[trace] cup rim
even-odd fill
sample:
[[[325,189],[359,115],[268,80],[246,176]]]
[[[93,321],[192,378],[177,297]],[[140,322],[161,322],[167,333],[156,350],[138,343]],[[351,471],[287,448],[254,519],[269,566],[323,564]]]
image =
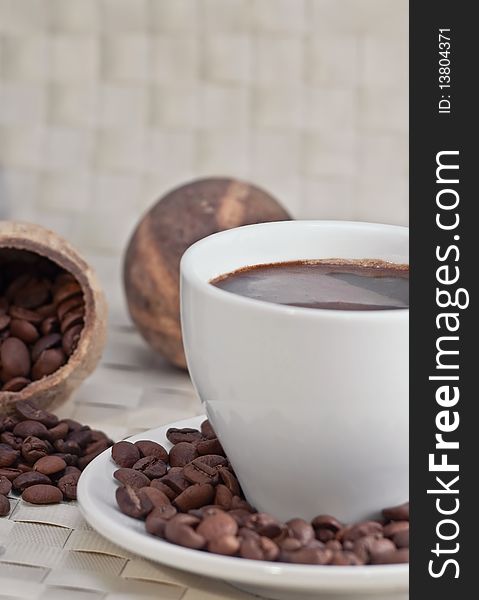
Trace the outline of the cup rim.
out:
[[[357,310],[344,310],[301,307],[285,305],[270,302],[239,295],[217,287],[200,277],[194,268],[195,254],[202,247],[221,237],[227,237],[233,235],[239,230],[276,228],[285,226],[290,227],[345,227],[370,230],[388,230],[406,233],[410,229],[405,226],[357,221],[327,220],[291,220],[252,224],[225,230],[212,234],[192,244],[184,253],[180,262],[180,301],[182,296],[183,280],[187,280],[190,285],[213,300],[228,302],[234,306],[255,309],[259,311],[313,319],[324,318],[345,320],[358,319],[365,321],[381,319],[394,320],[408,318],[409,314],[409,307],[391,310],[375,309],[365,311]]]

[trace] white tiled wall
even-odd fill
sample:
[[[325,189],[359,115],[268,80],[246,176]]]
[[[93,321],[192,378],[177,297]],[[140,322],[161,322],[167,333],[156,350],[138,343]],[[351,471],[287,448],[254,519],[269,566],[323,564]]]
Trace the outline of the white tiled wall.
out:
[[[408,216],[407,165],[408,156],[407,87],[407,0],[0,0],[0,214],[39,222],[62,232],[84,251],[117,255],[124,247],[128,235],[142,211],[169,188],[197,176],[225,174],[247,178],[269,189],[299,218],[359,219],[406,224]]]

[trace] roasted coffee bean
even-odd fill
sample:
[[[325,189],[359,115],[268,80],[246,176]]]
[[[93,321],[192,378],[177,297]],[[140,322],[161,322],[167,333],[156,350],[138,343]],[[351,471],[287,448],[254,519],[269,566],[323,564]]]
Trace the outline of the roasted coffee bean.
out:
[[[52,333],[58,332],[59,328],[59,322],[56,316],[51,316],[44,319],[40,327],[40,330],[43,336],[48,335]]]
[[[164,462],[168,462],[168,453],[166,449],[162,446],[154,441],[146,440],[137,441],[134,445],[138,448],[142,457],[148,457],[152,456],[158,458]]]
[[[222,456],[218,455],[203,455],[196,458],[197,461],[207,465],[212,468],[219,470],[219,468],[228,464],[228,462],[226,458]]]
[[[186,489],[176,497],[173,503],[180,512],[187,512],[192,509],[197,508],[206,504],[210,504],[214,498],[214,487],[209,484],[194,484]]]
[[[61,322],[60,327],[61,331],[64,335],[67,330],[76,326],[83,325],[84,313],[84,307],[79,307],[72,310],[65,314]]]
[[[41,354],[47,350],[57,347],[61,345],[62,338],[59,333],[53,333],[42,337],[33,345],[31,353],[31,357],[34,364],[38,360]]]
[[[164,537],[164,533],[166,522],[175,516],[177,513],[176,509],[171,504],[167,505],[155,506],[153,510],[148,515],[145,523],[147,531],[153,535],[156,535],[160,537]]]
[[[150,484],[150,487],[157,489],[164,493],[169,499],[171,501],[175,499],[179,494],[179,492],[175,491],[169,486],[164,483],[158,479],[153,479]]]
[[[383,509],[382,513],[385,519],[395,521],[409,521],[409,501],[404,503],[396,506]]]
[[[200,427],[203,437],[207,439],[212,439],[217,438],[217,436],[209,420],[206,420],[201,423],[201,427]]]
[[[210,439],[201,441],[196,444],[196,449],[199,455],[211,455],[211,454],[224,456],[224,450],[221,444],[217,438]]]
[[[338,533],[338,538],[342,541],[350,541],[354,542],[361,537],[368,536],[382,537],[383,533],[383,527],[378,521],[365,521],[345,528]]]
[[[324,529],[332,531],[334,534],[344,527],[336,518],[330,515],[319,515],[313,519],[311,523],[314,529],[317,530]]]
[[[24,342],[17,338],[13,337],[9,337],[4,341],[0,347],[0,362],[3,372],[8,375],[6,380],[16,377],[26,377],[30,374],[31,361],[28,349]]]
[[[386,537],[393,537],[397,532],[405,530],[409,530],[409,521],[394,521],[385,525],[383,529],[383,535]]]
[[[45,456],[36,461],[33,467],[35,471],[47,475],[52,475],[60,472],[64,470],[67,465],[65,461],[61,458],[57,456]]]
[[[62,419],[61,423],[65,423],[68,425],[69,431],[77,431],[83,428],[82,424],[75,420],[66,418],[67,419]]]
[[[171,506],[171,502],[169,498],[163,492],[156,488],[150,486],[141,488],[148,497],[152,503],[155,508],[165,506]],[[174,511],[174,515],[177,511],[172,507]]]
[[[245,500],[244,500],[239,496],[233,496],[231,505],[233,510],[234,509],[243,509],[249,512],[249,513],[253,513],[258,512]]]
[[[68,429],[68,424],[64,422],[61,422],[48,430],[48,437],[52,442],[56,441],[60,439],[64,439],[68,433],[69,427]],[[36,437],[41,437],[40,435]]]
[[[409,548],[402,548],[388,552],[383,552],[371,555],[371,564],[390,564],[409,563]]]
[[[196,429],[186,428],[179,429],[177,428],[171,428],[167,430],[166,436],[169,441],[173,444],[177,444],[181,442],[188,442],[190,443],[202,440],[202,433]]]
[[[316,539],[324,543],[336,539],[336,534],[332,531],[328,529],[315,529]]]
[[[286,528],[286,526],[271,515],[264,513],[255,513],[250,515],[246,520],[244,526],[257,532],[260,536],[264,536],[272,539],[280,537],[282,533]]]
[[[150,482],[147,476],[140,472],[131,468],[121,468],[116,470],[113,474],[114,478],[124,485],[131,487],[135,489],[139,489],[143,487],[149,486]]]
[[[297,539],[293,537],[285,537],[278,540],[276,539],[278,545],[283,553],[287,554],[298,550],[302,548],[303,544]]]
[[[34,436],[41,439],[49,437],[49,432],[45,425],[38,421],[29,420],[25,420],[17,424],[13,430],[13,434],[21,438],[26,438],[30,436]]]
[[[10,335],[17,338],[21,340],[26,344],[32,344],[36,342],[39,338],[39,334],[37,328],[31,323],[25,320],[16,319],[12,319],[9,327],[10,331]]]
[[[42,352],[34,364],[31,371],[32,380],[36,381],[57,371],[66,361],[65,355],[62,349],[58,348],[52,348]]]
[[[12,319],[25,320],[35,325],[39,325],[44,318],[36,311],[35,311],[12,305],[9,308],[8,312]]]
[[[44,484],[48,485],[52,483],[49,477],[43,474],[33,471],[22,473],[15,478],[12,483],[13,487],[16,491],[22,492],[28,487],[39,484]]]
[[[8,415],[1,420],[1,424],[0,431],[4,432],[8,431],[12,432],[15,426],[21,420],[15,415]]]
[[[227,535],[222,537],[216,538],[208,542],[207,548],[209,552],[227,556],[233,556],[237,554],[239,550],[241,544],[240,539],[232,535]]]
[[[221,479],[226,487],[231,491],[234,496],[238,496],[242,493],[238,481],[231,471],[225,467],[221,467],[219,470],[219,474]]]
[[[46,440],[42,440],[35,436],[29,436],[25,438],[22,446],[21,453],[26,462],[32,464],[41,458],[48,454],[48,448]]]
[[[220,537],[231,536],[235,536],[238,530],[238,526],[235,520],[225,512],[218,512],[210,516],[206,516],[197,527],[196,532],[201,535],[209,542]]]
[[[276,543],[270,539],[263,536],[259,538],[259,542],[263,555],[263,560],[270,561],[274,561],[278,558],[279,554],[279,549]]]
[[[23,389],[30,383],[31,383],[30,379],[23,377],[14,377],[8,381],[3,385],[1,389],[2,391],[15,392],[21,391]]]
[[[295,538],[300,542],[302,546],[306,546],[315,539],[315,533],[313,528],[311,524],[302,519],[296,518],[297,519],[292,519],[287,522],[286,525],[290,536]]]
[[[183,467],[192,461],[198,456],[198,452],[193,444],[186,442],[179,442],[170,450],[169,457],[169,462],[172,467]]]
[[[6,496],[11,491],[12,487],[12,483],[10,480],[3,476],[1,476],[0,479],[0,495],[4,495]]]
[[[107,438],[101,439],[91,443],[86,446],[85,451],[85,455],[91,455],[95,457],[104,451],[108,448],[113,445],[113,441]]]
[[[129,486],[122,486],[117,488],[116,493],[116,499],[119,507],[122,512],[127,515],[136,518],[145,518],[147,514],[153,510],[153,504],[146,494],[140,489],[135,489]]]
[[[21,470],[17,468],[0,468],[0,477],[5,477],[11,481],[12,481],[17,477],[22,474]]]
[[[0,436],[0,442],[8,445],[15,450],[21,450],[22,445],[23,443],[23,439],[19,437],[14,435],[12,431],[4,431]]]
[[[84,307],[84,302],[82,294],[77,294],[62,302],[58,306],[56,312],[60,320],[63,320],[66,314],[70,311],[79,307]]]
[[[90,429],[81,429],[81,430],[70,432],[67,437],[67,441],[75,441],[83,450],[91,442],[92,438],[92,433]]]
[[[145,528],[148,533],[155,536],[163,539],[165,536],[165,532],[167,520],[162,517],[156,513],[156,509],[153,509],[146,518],[145,523]]]
[[[58,418],[53,414],[39,408],[29,401],[20,401],[15,404],[15,409],[16,411],[22,419],[38,421],[44,424],[48,428],[54,427],[58,422]]]
[[[49,317],[53,316],[56,314],[55,305],[52,303],[48,304],[44,304],[43,306],[37,307],[36,311],[43,319]]]
[[[113,444],[111,451],[112,457],[116,464],[121,467],[130,468],[140,459],[140,451],[137,446],[125,440]]]
[[[187,515],[178,515],[167,521],[164,534],[166,539],[171,542],[182,546],[194,549],[202,549],[206,544],[206,540],[200,535],[195,532],[192,525],[196,524],[197,520]],[[188,517],[188,519],[180,519],[180,517]]]
[[[409,529],[405,529],[403,530],[398,531],[392,536],[392,540],[394,544],[395,544],[397,548],[409,548]]]
[[[80,284],[74,280],[68,280],[60,285],[56,285],[55,288],[53,300],[56,305],[60,304],[66,300],[81,293],[82,291]]]
[[[10,503],[9,499],[5,496],[4,495],[0,495],[0,517],[3,517],[8,515],[10,511]]]
[[[161,482],[165,484],[171,488],[175,492],[179,494],[186,490],[191,484],[184,476],[182,468],[178,467],[171,467],[168,472],[165,476],[161,478]]]
[[[219,505],[225,509],[228,510],[232,508],[232,502],[233,496],[230,490],[226,486],[222,484],[218,484],[215,489],[215,496],[214,500],[215,504]]]
[[[57,482],[57,486],[60,490],[65,498],[71,500],[76,500],[77,496],[77,486],[80,475],[80,471],[77,473],[71,472],[63,475]]]
[[[18,450],[15,450],[8,445],[0,442],[0,468],[9,467],[13,465],[21,454]]]
[[[243,527],[247,519],[250,515],[251,514],[247,511],[242,509],[233,509],[228,511],[228,514],[234,518],[240,527]]]
[[[186,479],[192,483],[210,483],[215,486],[219,480],[218,470],[209,466],[198,458],[184,466],[183,470],[183,474]]]
[[[71,356],[76,349],[82,333],[83,327],[82,323],[69,328],[64,332],[62,342],[62,348],[64,352],[67,356]]]
[[[260,536],[259,538],[246,538],[241,541],[239,553],[243,558],[259,560],[275,561],[279,554],[279,547],[269,538]]]
[[[83,453],[80,447],[76,442],[72,440],[67,440],[59,439],[53,442],[54,447],[58,452],[66,454],[73,454],[79,456]]]
[[[27,487],[22,494],[22,500],[35,504],[50,504],[59,503],[63,498],[62,492],[56,487],[52,485],[38,484]]]
[[[144,457],[140,459],[134,464],[132,468],[139,471],[145,475],[150,479],[157,479],[163,477],[167,472],[167,465],[161,460],[152,456],[148,457]]]
[[[264,555],[260,547],[259,536],[257,539],[248,537],[243,537],[240,544],[239,555],[243,558],[254,560],[264,560]]]
[[[396,549],[392,541],[386,538],[378,538],[373,535],[358,538],[354,543],[353,552],[365,562],[369,562],[373,554],[378,554],[382,552],[390,552]]]

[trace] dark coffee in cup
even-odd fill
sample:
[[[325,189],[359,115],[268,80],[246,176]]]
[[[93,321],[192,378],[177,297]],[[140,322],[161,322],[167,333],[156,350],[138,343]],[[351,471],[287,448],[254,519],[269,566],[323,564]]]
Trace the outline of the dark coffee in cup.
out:
[[[408,265],[369,259],[357,260],[331,259],[287,262],[249,266],[221,276],[211,281],[214,286],[239,295],[267,302],[291,306],[337,310],[383,310],[404,309],[409,307],[409,269]]]

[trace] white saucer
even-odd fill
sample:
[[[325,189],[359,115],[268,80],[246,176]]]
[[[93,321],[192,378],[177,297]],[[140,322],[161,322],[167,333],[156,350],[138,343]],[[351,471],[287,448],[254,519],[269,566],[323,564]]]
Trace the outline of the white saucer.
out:
[[[409,565],[359,566],[319,566],[264,562],[217,555],[176,546],[149,535],[145,530],[143,522],[122,514],[117,507],[115,499],[116,483],[112,476],[116,468],[108,450],[97,457],[83,472],[78,488],[78,500],[82,513],[91,526],[106,538],[120,546],[148,559],[179,569],[227,581],[239,588],[265,597],[280,600],[316,599],[321,600],[406,600],[408,596]],[[180,421],[133,436],[130,440],[150,439],[158,442],[167,448],[172,447],[165,435],[169,427],[198,427],[205,417],[200,416]]]

